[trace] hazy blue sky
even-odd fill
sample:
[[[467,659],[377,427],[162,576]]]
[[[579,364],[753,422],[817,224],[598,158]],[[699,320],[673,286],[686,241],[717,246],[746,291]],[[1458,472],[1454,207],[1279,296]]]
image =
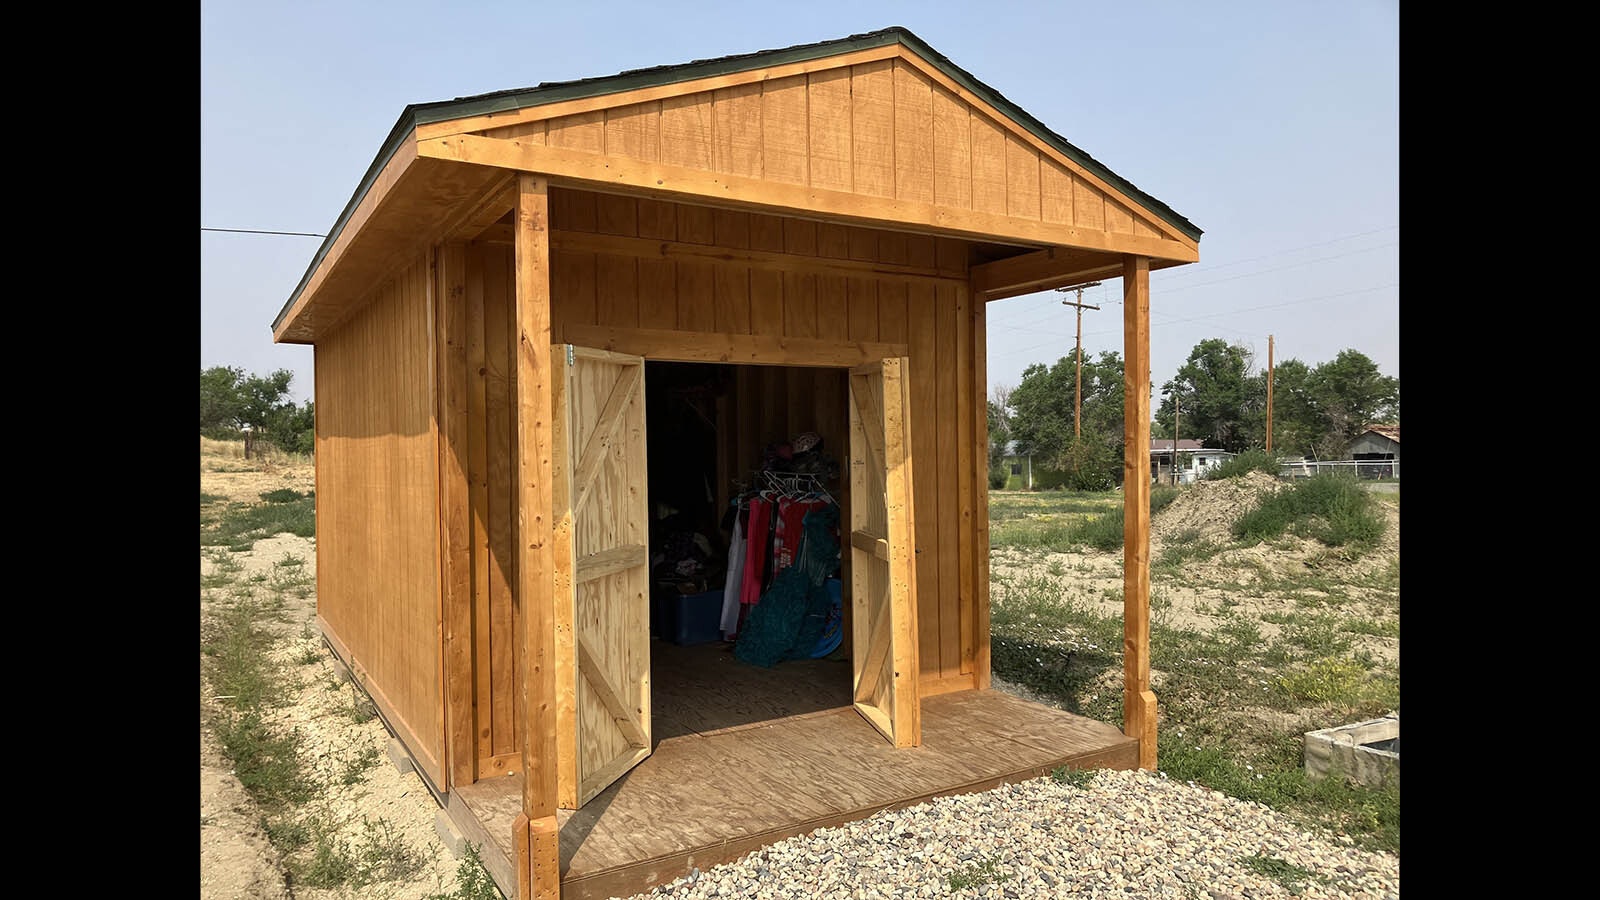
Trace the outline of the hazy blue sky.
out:
[[[1152,274],[1152,380],[1159,389],[1201,340],[1214,337],[1249,346],[1264,369],[1268,334],[1275,335],[1275,357],[1319,364],[1349,347],[1371,356],[1385,375],[1399,374],[1398,2],[1231,2],[1206,3],[942,2],[675,3],[616,0],[607,3],[203,2],[201,16],[201,226],[324,233],[331,227],[405,105],[836,38],[902,25],[1060,134],[1203,229],[1198,263]],[[272,344],[270,325],[320,244],[318,238],[201,233],[201,366],[236,365],[251,371],[293,369],[297,399],[311,395],[311,348]],[[1075,317],[1053,291],[989,305],[989,383],[1015,385],[1026,365],[1072,355]],[[1084,352],[1122,351],[1120,279],[1086,291]]]

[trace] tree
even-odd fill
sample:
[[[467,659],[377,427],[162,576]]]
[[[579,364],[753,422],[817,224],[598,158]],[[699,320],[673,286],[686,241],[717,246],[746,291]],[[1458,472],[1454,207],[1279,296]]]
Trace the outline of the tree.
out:
[[[211,437],[230,435],[239,428],[241,407],[238,389],[245,376],[242,369],[219,366],[200,370],[200,432]]]
[[[247,430],[254,437],[268,439],[285,451],[311,453],[314,437],[314,407],[310,401],[298,406],[288,397],[294,373],[284,368],[264,375],[246,374],[241,368],[218,366],[200,371],[200,400],[201,434],[212,438],[237,439]]]
[[[1070,474],[1066,483],[1078,489],[1097,489],[1120,482],[1123,430],[1123,361],[1118,353],[1106,350],[1095,357],[1085,356],[1082,373],[1083,383],[1081,437],[1074,437],[1074,401],[1077,372],[1076,357],[1062,357],[1054,366],[1030,365],[1023,373],[1021,381],[1009,394],[1012,409],[1011,432],[1020,452],[1032,455],[1038,465]]]
[[[1164,396],[1156,418],[1166,432],[1171,435],[1176,411],[1179,436],[1197,439],[1205,446],[1240,452],[1252,447],[1253,420],[1264,415],[1264,381],[1258,397],[1250,372],[1252,354],[1248,348],[1213,338],[1204,340],[1194,347],[1185,364],[1179,368],[1176,377],[1162,385]]]
[[[1341,455],[1350,442],[1368,425],[1398,420],[1399,411],[1399,387],[1397,379],[1381,375],[1374,360],[1355,350],[1347,349],[1340,352],[1334,360],[1318,365],[1311,375],[1309,387],[1320,408],[1328,439],[1337,449],[1323,455]]]

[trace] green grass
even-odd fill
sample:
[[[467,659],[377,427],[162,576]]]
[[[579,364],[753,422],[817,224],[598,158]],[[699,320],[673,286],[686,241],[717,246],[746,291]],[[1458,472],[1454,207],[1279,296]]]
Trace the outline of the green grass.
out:
[[[449,893],[435,893],[427,895],[423,900],[503,900],[502,896],[489,874],[482,864],[478,846],[469,844],[466,853],[458,862],[456,873],[456,888]]]
[[[200,492],[200,505],[203,506],[225,500],[225,496],[211,494],[204,492]]]
[[[1317,540],[1331,547],[1350,547],[1358,550],[1375,546],[1382,536],[1385,524],[1371,493],[1363,489],[1355,479],[1338,475],[1324,474],[1298,481],[1288,488],[1263,499],[1257,508],[1245,514],[1231,527],[1234,537],[1248,544],[1256,544],[1292,534]]]
[[[1324,876],[1276,857],[1254,855],[1246,857],[1242,857],[1238,860],[1246,869],[1269,878],[1288,890],[1291,894],[1298,895],[1307,880],[1312,880],[1325,884],[1329,880]]]
[[[304,537],[312,537],[315,533],[315,512],[314,499],[308,495],[286,502],[266,502],[258,504],[229,503],[221,510],[206,510],[201,515],[200,542],[202,547],[221,546],[238,551],[246,551],[252,548],[256,540],[285,532]]]
[[[1094,779],[1100,770],[1094,769],[1072,768],[1064,765],[1053,770],[1051,774],[1052,780],[1058,783],[1068,784],[1081,789],[1085,787]]]
[[[1122,547],[1124,522],[1123,496],[1116,492],[1051,492],[1038,494],[990,495],[991,536],[991,548],[1041,549],[1063,552],[1086,547],[1108,552]],[[1178,496],[1177,488],[1157,486],[1151,492],[1152,516]]]
[[[1257,471],[1277,477],[1281,470],[1280,457],[1262,450],[1249,450],[1241,453],[1206,471],[1202,477],[1206,480],[1218,480],[1243,476],[1253,471]]]
[[[1354,569],[1346,555],[1332,552],[1289,567],[1265,558],[1241,557],[1235,567],[1197,571],[1184,564],[1225,550],[1176,535],[1151,570],[1151,664],[1160,706],[1159,767],[1169,775],[1272,807],[1306,826],[1343,831],[1364,848],[1398,853],[1398,791],[1368,789],[1335,779],[1307,781],[1303,768],[1303,732],[1373,717],[1399,708],[1398,667],[1366,650],[1370,636],[1388,640],[1397,634],[1399,610],[1398,564]],[[998,563],[991,573],[991,652],[995,675],[1082,716],[1120,726],[1122,650],[1121,590],[1083,584],[1075,566],[1012,568]],[[1012,527],[1060,514],[1049,502],[1005,509]],[[1175,618],[1178,591],[1200,590],[1192,605],[1209,617],[1199,621]],[[1102,517],[1110,517],[1116,504],[1103,502]]]
[[[377,883],[408,880],[420,873],[428,862],[426,855],[405,842],[387,821],[363,817],[358,833],[352,838],[343,838],[344,823],[325,816],[310,817],[308,852],[290,858],[288,867],[292,883],[317,888],[364,888]]]
[[[287,503],[303,499],[310,499],[313,495],[309,493],[303,493],[289,489],[276,489],[272,491],[261,493],[259,498],[269,503]]]
[[[987,860],[967,867],[949,876],[948,887],[952,893],[983,885],[1003,882],[1010,879],[1011,874],[1001,874],[999,870],[1000,860],[996,858]]]
[[[263,622],[271,616],[270,607],[246,596],[217,603],[202,624],[202,671],[208,687],[220,707],[210,724],[242,785],[265,809],[274,810],[312,798],[317,788],[302,768],[300,735],[274,728],[269,721],[270,710],[287,702],[289,681],[268,655],[274,638]]]

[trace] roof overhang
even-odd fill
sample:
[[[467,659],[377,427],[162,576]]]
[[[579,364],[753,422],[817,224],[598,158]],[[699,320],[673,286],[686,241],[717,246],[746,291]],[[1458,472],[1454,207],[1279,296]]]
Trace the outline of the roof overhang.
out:
[[[1150,257],[1152,269],[1198,260],[1199,229],[1165,204],[1123,179],[902,28],[891,28],[845,39],[406,107],[273,324],[275,341],[309,343],[347,317],[389,274],[439,240],[469,236],[503,216],[515,201],[515,172],[546,175],[553,184],[987,241],[1014,246],[1014,255],[973,268],[974,285],[979,295],[991,300],[1120,275],[1124,258],[1131,253]],[[901,59],[939,89],[1006,127],[1037,157],[1056,160],[1095,189],[1135,210],[1141,233],[1111,234],[1090,228],[899,197],[882,198],[707,169],[556,146],[504,136],[508,128],[563,116],[578,118],[625,103],[637,104],[887,59]]]

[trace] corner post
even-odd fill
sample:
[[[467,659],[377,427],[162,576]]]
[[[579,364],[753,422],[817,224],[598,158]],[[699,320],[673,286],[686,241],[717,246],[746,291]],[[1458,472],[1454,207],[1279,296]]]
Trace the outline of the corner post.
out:
[[[1150,327],[1149,258],[1128,255],[1123,266],[1125,380],[1124,522],[1124,734],[1139,741],[1139,767],[1151,771],[1157,767],[1157,708],[1155,695],[1150,689],[1150,591],[1149,550],[1151,480],[1149,470],[1150,422]]]
[[[560,887],[557,809],[556,680],[554,604],[552,382],[550,249],[548,180],[540,175],[519,174],[515,224],[515,298],[514,302],[516,427],[515,432],[517,535],[517,588],[515,596],[522,627],[521,653],[523,810],[513,827],[520,900],[556,900]]]

